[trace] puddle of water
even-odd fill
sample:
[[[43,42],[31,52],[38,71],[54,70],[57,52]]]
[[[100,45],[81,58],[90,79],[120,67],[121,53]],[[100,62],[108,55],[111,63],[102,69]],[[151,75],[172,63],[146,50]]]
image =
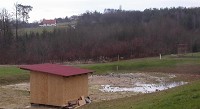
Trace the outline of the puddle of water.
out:
[[[130,88],[122,87],[114,87],[110,85],[100,85],[104,88],[98,90],[101,90],[99,91],[106,92],[133,92],[146,93],[150,93],[158,91],[164,90],[175,87],[186,84],[189,82],[184,82],[182,81],[180,82],[166,83],[162,84],[164,83],[156,84],[147,84],[137,83],[136,82],[135,87]]]

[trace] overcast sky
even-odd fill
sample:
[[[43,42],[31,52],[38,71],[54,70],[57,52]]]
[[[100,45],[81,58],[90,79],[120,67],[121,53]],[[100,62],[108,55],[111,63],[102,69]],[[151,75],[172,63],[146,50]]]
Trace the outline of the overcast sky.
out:
[[[141,11],[147,8],[156,8],[175,7],[181,6],[184,7],[200,7],[200,0],[0,0],[0,9],[5,8],[10,12],[14,12],[14,3],[22,4],[25,5],[29,5],[33,6],[33,10],[30,13],[30,17],[29,22],[38,21],[39,21],[44,18],[46,19],[50,19],[59,18],[59,17],[63,18],[67,16],[69,17],[73,15],[79,15],[87,11],[94,11],[103,12],[105,8],[109,8],[118,9],[121,4],[123,10],[141,10]]]

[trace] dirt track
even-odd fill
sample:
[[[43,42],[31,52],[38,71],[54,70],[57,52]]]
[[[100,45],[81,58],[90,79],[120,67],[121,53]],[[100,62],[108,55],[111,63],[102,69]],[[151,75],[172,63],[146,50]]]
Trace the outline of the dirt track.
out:
[[[93,102],[98,102],[104,100],[108,100],[125,97],[134,95],[142,93],[126,91],[112,92],[104,92],[99,89],[103,89],[102,85],[108,85],[120,87],[124,87],[128,88],[132,87],[137,83],[147,83],[149,84],[166,83],[181,81],[185,81],[188,82],[192,80],[195,76],[195,78],[199,78],[199,76],[195,75],[184,75],[180,74],[174,75],[174,74],[154,73],[130,73],[126,74],[119,74],[99,75],[94,75],[89,77],[89,96],[92,98]],[[10,85],[4,86],[0,86],[0,108],[12,109],[15,108],[30,108],[29,98],[30,100],[29,92],[29,83],[22,83],[20,84]],[[32,106],[31,109],[33,108]]]

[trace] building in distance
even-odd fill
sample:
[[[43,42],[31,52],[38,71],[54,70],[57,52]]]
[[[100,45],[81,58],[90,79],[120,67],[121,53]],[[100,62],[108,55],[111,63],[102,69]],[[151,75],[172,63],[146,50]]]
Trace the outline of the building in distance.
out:
[[[38,25],[42,27],[49,26],[56,26],[56,20],[51,20],[53,19],[48,20],[44,19],[43,20],[41,23],[41,25]]]

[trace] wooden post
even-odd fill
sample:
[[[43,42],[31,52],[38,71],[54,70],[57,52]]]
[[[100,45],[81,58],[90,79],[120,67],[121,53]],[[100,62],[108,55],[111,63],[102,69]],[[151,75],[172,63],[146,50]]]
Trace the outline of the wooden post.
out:
[[[116,70],[117,68],[117,72],[119,70],[119,66],[117,64]],[[118,63],[119,61],[119,53],[118,55]]]
[[[160,55],[159,53],[160,59],[161,61],[162,58],[161,53]]]

